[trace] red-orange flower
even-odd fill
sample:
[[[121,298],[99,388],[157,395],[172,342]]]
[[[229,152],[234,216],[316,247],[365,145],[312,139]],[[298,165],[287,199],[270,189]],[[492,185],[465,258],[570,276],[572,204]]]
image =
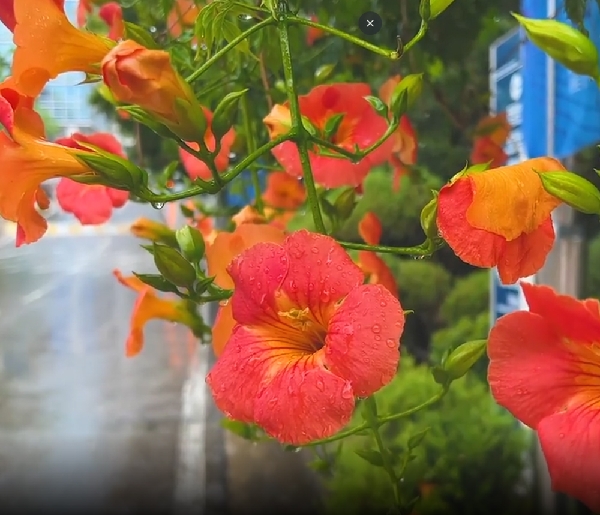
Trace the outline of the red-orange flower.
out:
[[[184,168],[191,179],[196,179],[198,178],[208,180],[212,178],[211,172],[207,164],[186,151],[180,148],[179,155]],[[236,135],[233,126],[223,137],[220,142],[221,146],[220,150],[215,159],[215,166],[219,172],[226,171],[229,165],[229,157],[231,148],[235,141]],[[204,136],[204,142],[210,152],[214,151],[216,147],[216,140],[211,130],[211,126],[213,115],[211,111],[203,107],[203,111],[207,122],[207,129]],[[196,150],[200,149],[198,143],[188,142],[188,145]]]
[[[394,190],[398,190],[402,177],[409,174],[408,166],[414,165],[417,161],[418,149],[418,144],[416,132],[408,116],[403,115],[400,120],[400,125],[391,138],[394,142],[394,146],[390,158],[390,163],[394,169],[393,182],[393,186]],[[401,75],[395,75],[384,82],[379,91],[379,97],[389,105],[395,88],[402,79]]]
[[[167,29],[174,38],[180,37],[184,29],[189,27],[193,27],[198,16],[201,10],[201,7],[197,6],[195,0],[176,0],[172,9],[167,16]]]
[[[46,233],[47,223],[35,208],[36,202],[41,208],[48,205],[48,200],[41,188],[42,182],[52,178],[86,174],[94,174],[92,170],[76,159],[67,147],[51,143],[45,140],[43,122],[37,113],[32,110],[33,99],[21,95],[14,90],[0,85],[0,122],[8,132],[0,132],[0,212],[3,218],[17,223],[17,246],[39,240]]]
[[[294,212],[290,211],[279,211],[269,207],[265,207],[261,213],[255,207],[247,205],[243,207],[239,212],[232,216],[231,219],[237,227],[243,224],[268,224],[284,231],[286,229],[287,225],[294,216]]]
[[[310,93],[299,98],[301,113],[325,136],[324,132],[327,122],[340,114],[344,116],[335,133],[329,137],[330,142],[348,151],[355,151],[355,147],[365,149],[377,141],[387,131],[387,123],[363,97],[372,94],[369,85],[364,83],[338,83],[314,87]],[[394,141],[389,137],[380,147],[356,164],[343,157],[330,157],[323,154],[319,147],[315,147],[309,152],[310,160],[315,180],[318,184],[331,188],[343,186],[358,186],[368,174],[371,168],[386,161],[389,157],[394,146]],[[273,155],[288,174],[298,178],[302,177],[302,169],[296,144],[288,141],[279,145],[272,150]],[[264,120],[272,139],[287,132],[291,125],[291,117],[289,107],[286,103],[282,105],[275,105],[270,113]]]
[[[480,121],[475,130],[475,138],[470,160],[472,164],[482,164],[490,162],[490,168],[495,168],[506,164],[508,157],[504,150],[504,146],[510,133],[511,128],[505,112],[498,115],[488,116]]]
[[[104,82],[118,102],[139,106],[184,140],[195,141],[199,138],[197,119],[201,116],[200,107],[192,89],[174,68],[168,51],[149,49],[131,40],[126,40],[117,44],[102,60],[101,65]]]
[[[59,204],[64,211],[72,214],[84,225],[95,225],[104,223],[110,219],[114,208],[123,207],[129,198],[129,192],[101,185],[90,185],[79,183],[67,178],[62,178],[57,185],[56,196]],[[120,143],[112,134],[100,133],[85,135],[75,132],[71,137],[57,139],[56,143],[64,146],[81,150],[86,150],[80,143],[93,145],[119,156],[126,157]]]
[[[356,397],[367,397],[391,381],[396,372],[399,360],[399,341],[404,325],[404,313],[398,301],[381,285],[364,285],[362,272],[333,238],[303,231],[290,234],[282,244],[264,243],[255,245],[237,257],[228,268],[236,289],[231,300],[236,326],[222,354],[207,379],[217,406],[229,417],[261,426],[269,435],[285,443],[299,445],[335,434],[351,419]]]
[[[488,347],[490,362],[488,378],[492,393],[498,403],[509,410],[516,418],[537,431],[552,481],[552,488],[583,501],[594,513],[600,512],[600,348],[600,304],[596,298],[582,301],[565,295],[559,295],[549,287],[522,283],[523,290],[530,311],[518,311],[500,318],[490,332]]]
[[[519,164],[474,173],[468,170],[460,173],[441,189],[438,199],[437,224],[441,235],[459,258],[472,265],[487,268],[497,266],[501,281],[506,284],[514,283],[520,278],[532,275],[542,267],[553,245],[555,236],[550,214],[561,202],[545,191],[537,172],[559,171],[565,168],[554,158],[543,157],[525,161]]]
[[[264,201],[269,207],[293,211],[297,210],[306,200],[306,191],[302,183],[296,178],[282,171],[283,172],[273,172],[268,175],[266,187],[262,197]]]
[[[8,28],[12,33],[16,24],[16,21],[14,11],[14,0],[0,0],[0,22]]]
[[[119,270],[114,270],[114,275],[120,283],[135,291],[139,294],[133,309],[131,317],[130,333],[126,342],[126,357],[133,357],[140,353],[144,345],[144,327],[149,320],[157,319],[180,323],[192,328],[201,327],[201,321],[198,316],[193,310],[193,305],[180,299],[168,299],[160,298],[152,287],[148,286],[135,276],[124,277]]]
[[[106,23],[109,28],[109,32],[108,37],[113,40],[117,41],[123,37],[125,32],[125,27],[123,17],[122,7],[116,2],[108,2],[100,7],[98,13],[101,19]]]
[[[278,228],[266,224],[245,223],[240,225],[232,232],[219,232],[212,243],[206,249],[207,274],[215,279],[215,284],[224,289],[234,289],[234,283],[227,269],[233,259],[245,250],[260,242],[282,243],[285,238],[284,232]],[[235,323],[232,312],[232,305],[230,301],[221,304],[212,331],[212,346],[216,355],[220,356],[231,335]]]
[[[77,7],[76,14],[76,21],[78,26],[83,27],[86,25],[88,17],[93,11],[93,5],[91,0],[79,0]]]
[[[14,0],[14,11],[16,22],[14,29],[14,41],[16,48],[13,58],[12,73],[19,91],[26,95],[35,97],[39,94],[47,82],[62,73],[73,71],[79,71],[89,73],[100,73],[100,63],[114,43],[106,38],[78,29],[71,24],[64,13],[64,0]]]
[[[324,37],[328,34],[322,29],[314,27],[308,27],[306,38],[306,42],[308,46],[313,46],[316,41]],[[318,23],[318,19],[316,15],[311,15],[309,19],[313,22]]]
[[[381,284],[394,296],[398,296],[398,286],[394,276],[388,266],[376,252],[361,250],[358,254],[358,265],[365,275],[369,284]],[[366,212],[358,225],[358,231],[362,239],[369,245],[379,245],[383,230],[381,222],[374,212]]]
[[[130,230],[133,235],[140,238],[155,242],[159,242],[176,245],[177,243],[175,232],[166,225],[157,221],[142,217],[136,220],[130,227]]]

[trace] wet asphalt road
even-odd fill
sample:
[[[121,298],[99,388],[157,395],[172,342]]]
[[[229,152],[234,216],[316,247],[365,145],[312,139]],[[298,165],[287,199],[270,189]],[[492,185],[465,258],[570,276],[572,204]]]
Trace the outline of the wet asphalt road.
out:
[[[0,513],[124,514],[171,513],[175,494],[196,498],[202,487],[196,480],[203,473],[188,465],[193,470],[181,470],[181,416],[194,416],[182,400],[190,370],[200,358],[194,340],[184,328],[154,320],[146,328],[146,347],[137,358],[124,358],[124,346],[135,294],[116,282],[111,270],[155,272],[150,256],[139,247],[139,242],[129,235],[47,236],[38,243],[17,249],[5,230],[0,238]],[[134,205],[122,209],[111,223],[123,225],[141,215],[160,218],[150,207]],[[200,450],[202,419],[196,419],[195,440],[187,435],[188,459]],[[71,219],[62,216],[52,221],[62,225]]]

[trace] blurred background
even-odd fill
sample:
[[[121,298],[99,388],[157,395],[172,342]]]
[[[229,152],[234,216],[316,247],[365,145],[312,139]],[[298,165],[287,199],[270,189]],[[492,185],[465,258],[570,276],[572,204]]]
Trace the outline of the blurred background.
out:
[[[184,329],[167,323],[151,322],[146,329],[146,346],[139,358],[126,359],[123,351],[135,295],[118,284],[111,271],[154,273],[151,259],[129,232],[129,225],[141,215],[176,227],[185,222],[179,210],[128,203],[104,226],[84,226],[53,203],[48,213],[49,233],[38,243],[16,250],[14,225],[2,222],[0,237],[0,503],[4,513],[56,512],[121,513],[344,513],[383,512],[388,496],[387,476],[354,453],[364,445],[359,437],[316,457],[307,451],[288,452],[275,445],[257,445],[222,429],[221,419],[204,387],[204,376],[214,357]],[[318,82],[368,82],[375,92],[392,75],[425,72],[426,82],[422,97],[408,115],[418,138],[418,158],[395,192],[390,187],[392,169],[386,165],[370,173],[355,212],[335,236],[358,243],[357,223],[368,210],[377,214],[384,225],[382,245],[407,246],[422,243],[419,213],[436,189],[464,167],[472,154],[476,127],[490,112],[506,112],[513,129],[505,148],[509,163],[540,155],[554,155],[598,185],[600,161],[596,145],[600,140],[600,96],[595,86],[544,59],[519,33],[509,12],[517,10],[534,17],[581,20],[596,43],[600,43],[600,17],[596,1],[496,0],[457,0],[431,26],[427,35],[404,59],[391,63],[325,34],[308,40],[304,28],[293,32],[299,88],[305,94]],[[483,359],[469,375],[454,384],[448,396],[432,409],[385,429],[389,445],[401,447],[411,435],[426,427],[430,429],[404,479],[407,491],[422,494],[418,514],[449,513],[484,514],[492,507],[500,513],[586,513],[576,502],[550,493],[544,462],[539,460],[534,435],[493,402],[486,385],[486,364]],[[403,308],[412,310],[402,341],[403,357],[400,376],[377,395],[382,409],[401,411],[428,399],[436,389],[427,366],[464,341],[486,338],[491,324],[499,316],[524,307],[518,287],[502,287],[494,271],[472,269],[445,248],[427,261],[384,256],[396,279]],[[48,85],[36,103],[51,139],[76,133],[110,132],[120,139],[131,158],[157,174],[178,158],[176,146],[131,121],[121,119],[98,92],[96,84],[82,84],[79,74],[65,74]],[[545,268],[532,279],[578,297],[600,297],[600,236],[596,221],[561,207],[556,216],[557,244]],[[411,0],[301,1],[302,13],[381,45],[395,48],[398,35],[406,42],[419,30],[418,2]],[[225,85],[217,80],[240,65],[225,61],[205,79],[221,87],[198,89],[204,103],[213,107],[225,90],[247,87],[256,120],[251,128],[262,142],[268,137],[261,121],[273,102],[283,102],[279,52],[267,35],[261,42],[262,69],[246,66]],[[155,36],[164,33],[167,16],[178,2],[123,0],[126,18],[154,27]],[[183,27],[181,40],[165,43],[182,71],[196,67],[189,45],[194,27]],[[229,207],[241,207],[252,201],[252,193],[242,179],[220,199]],[[363,36],[358,29],[358,17],[368,10],[381,14],[384,28],[375,36]],[[0,35],[1,75],[9,75],[13,35],[2,29]],[[309,214],[299,213],[288,228],[313,228]],[[246,135],[240,128],[232,159],[244,151]],[[66,13],[75,21],[78,0],[65,0]],[[334,478],[326,465],[334,454],[341,471]],[[93,29],[102,26],[93,16],[87,24]],[[174,180],[185,175],[179,166]]]

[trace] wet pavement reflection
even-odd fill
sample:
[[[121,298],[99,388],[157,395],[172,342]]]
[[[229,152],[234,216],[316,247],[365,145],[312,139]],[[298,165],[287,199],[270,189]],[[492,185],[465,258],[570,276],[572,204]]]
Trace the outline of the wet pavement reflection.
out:
[[[50,236],[33,245],[16,249],[12,237],[3,236],[0,242],[0,513],[103,513],[126,514],[169,512],[173,501],[178,465],[178,440],[182,407],[182,391],[190,364],[196,353],[196,344],[185,329],[167,323],[151,322],[146,329],[146,346],[141,355],[132,359],[125,358],[124,349],[135,293],[118,284],[111,270],[154,272],[151,256],[139,248],[139,241],[125,233],[121,235]],[[158,218],[151,208],[135,205],[120,211],[114,223],[131,222],[141,214]],[[58,219],[53,223],[64,223],[69,219]]]

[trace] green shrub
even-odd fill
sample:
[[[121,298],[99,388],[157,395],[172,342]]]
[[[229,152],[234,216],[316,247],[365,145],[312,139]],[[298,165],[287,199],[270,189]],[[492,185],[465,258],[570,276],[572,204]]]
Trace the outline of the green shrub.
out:
[[[397,192],[392,191],[392,172],[384,167],[372,171],[365,180],[364,193],[351,216],[335,235],[340,240],[347,241],[362,242],[357,229],[359,222],[366,212],[371,211],[377,214],[382,223],[383,229],[382,244],[404,246],[422,243],[424,237],[419,222],[421,210],[432,197],[431,189],[441,184],[435,184],[435,178],[411,181],[407,178],[403,180],[401,186]],[[289,226],[290,230],[297,230],[303,228],[314,231],[314,224],[308,208],[304,213],[298,214]]]
[[[405,497],[411,500],[421,484],[434,485],[432,493],[417,504],[414,511],[422,515],[431,515],[439,513],[460,513],[470,515],[487,514],[491,511],[508,514],[522,512],[525,500],[514,491],[523,471],[525,453],[530,445],[530,432],[517,424],[512,416],[497,405],[490,395],[487,386],[475,377],[468,375],[452,384],[449,393],[440,403],[417,414],[382,426],[382,436],[388,448],[405,448],[409,438],[425,429],[430,428],[423,441],[413,452],[415,459],[410,462],[402,479],[402,489]],[[370,437],[356,436],[345,441],[336,463],[337,475],[327,480],[326,513],[352,515],[366,513],[386,513],[392,495],[389,479],[383,470],[368,463],[356,454],[356,450],[374,448]],[[427,367],[415,366],[411,358],[403,356],[399,374],[392,383],[376,395],[380,413],[394,413],[404,411],[432,397],[440,387],[435,384]]]
[[[487,339],[489,333],[490,317],[488,312],[484,312],[474,317],[463,317],[457,320],[451,325],[449,325],[435,332],[432,337],[430,355],[433,362],[439,363],[444,353],[449,349],[453,349],[468,341],[476,340]],[[477,362],[471,371],[485,381],[487,377],[487,370],[488,362],[487,355]]]
[[[490,278],[490,270],[477,270],[462,278],[457,279],[452,289],[444,299],[440,309],[440,314],[444,322],[451,324],[463,317],[475,317],[481,314],[489,312]]]

